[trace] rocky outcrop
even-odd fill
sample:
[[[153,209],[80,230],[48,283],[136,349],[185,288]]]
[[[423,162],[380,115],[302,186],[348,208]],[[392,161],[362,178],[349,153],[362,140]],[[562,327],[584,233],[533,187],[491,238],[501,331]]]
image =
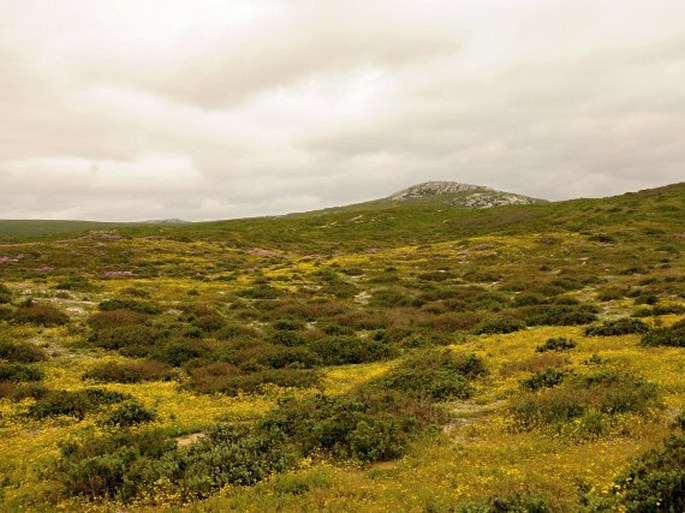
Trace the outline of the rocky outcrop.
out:
[[[470,208],[487,208],[506,205],[527,205],[545,201],[517,194],[500,191],[487,187],[448,181],[429,181],[409,187],[390,196],[390,200],[399,202],[428,200],[433,198],[447,205]]]

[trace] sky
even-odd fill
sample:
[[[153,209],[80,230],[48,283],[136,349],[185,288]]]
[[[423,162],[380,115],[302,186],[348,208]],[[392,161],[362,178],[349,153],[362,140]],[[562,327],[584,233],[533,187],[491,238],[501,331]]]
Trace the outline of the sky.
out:
[[[174,218],[208,220],[304,211],[384,197],[410,185],[429,180],[454,180],[552,200],[606,196],[683,181],[685,172],[685,4],[682,0],[344,0],[187,0],[0,0],[0,219],[80,219],[120,221]]]

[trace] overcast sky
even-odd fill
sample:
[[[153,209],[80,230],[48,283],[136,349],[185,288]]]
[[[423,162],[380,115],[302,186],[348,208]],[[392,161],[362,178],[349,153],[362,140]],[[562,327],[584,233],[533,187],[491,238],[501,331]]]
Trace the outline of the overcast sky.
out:
[[[455,180],[550,199],[605,196],[685,180],[685,0],[647,0],[359,0],[332,1],[187,0],[0,0],[0,218],[131,220],[175,217],[200,220],[302,211],[372,199],[426,180]]]

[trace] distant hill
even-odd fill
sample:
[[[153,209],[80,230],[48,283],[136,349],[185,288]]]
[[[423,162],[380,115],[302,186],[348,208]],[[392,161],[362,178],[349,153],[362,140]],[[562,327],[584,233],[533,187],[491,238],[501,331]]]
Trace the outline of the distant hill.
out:
[[[607,234],[620,232],[626,225],[641,226],[648,232],[653,226],[669,226],[681,233],[684,220],[685,182],[607,198],[585,199],[550,202],[481,187],[451,182],[426,182],[409,188],[379,200],[336,208],[289,215],[189,223],[97,223],[74,221],[0,221],[0,243],[85,236],[92,230],[114,230],[126,237],[160,236],[180,240],[201,240],[224,241],[235,247],[253,248],[260,247],[327,253],[351,247],[364,248],[429,243],[469,236],[500,234],[542,233],[552,230],[582,233],[597,231]],[[491,197],[487,204],[479,207],[477,198]],[[469,199],[472,208],[465,208],[457,202]],[[509,202],[496,208],[483,208],[497,205],[496,201]]]
[[[544,200],[513,193],[496,190],[488,187],[449,181],[429,181],[415,185],[391,195],[387,200],[395,202],[437,202],[452,206],[471,208],[489,208],[497,206],[514,205],[528,205],[546,202]]]

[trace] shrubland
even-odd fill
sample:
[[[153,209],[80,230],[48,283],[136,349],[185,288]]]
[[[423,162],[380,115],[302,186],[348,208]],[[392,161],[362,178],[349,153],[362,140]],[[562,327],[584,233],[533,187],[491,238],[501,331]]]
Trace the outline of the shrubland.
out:
[[[683,209],[685,190],[682,184],[618,197],[472,211],[431,205],[353,207],[284,217],[179,225],[7,224],[0,253],[0,363],[0,502],[7,511],[306,511],[527,512],[678,511],[683,510],[684,346]]]

